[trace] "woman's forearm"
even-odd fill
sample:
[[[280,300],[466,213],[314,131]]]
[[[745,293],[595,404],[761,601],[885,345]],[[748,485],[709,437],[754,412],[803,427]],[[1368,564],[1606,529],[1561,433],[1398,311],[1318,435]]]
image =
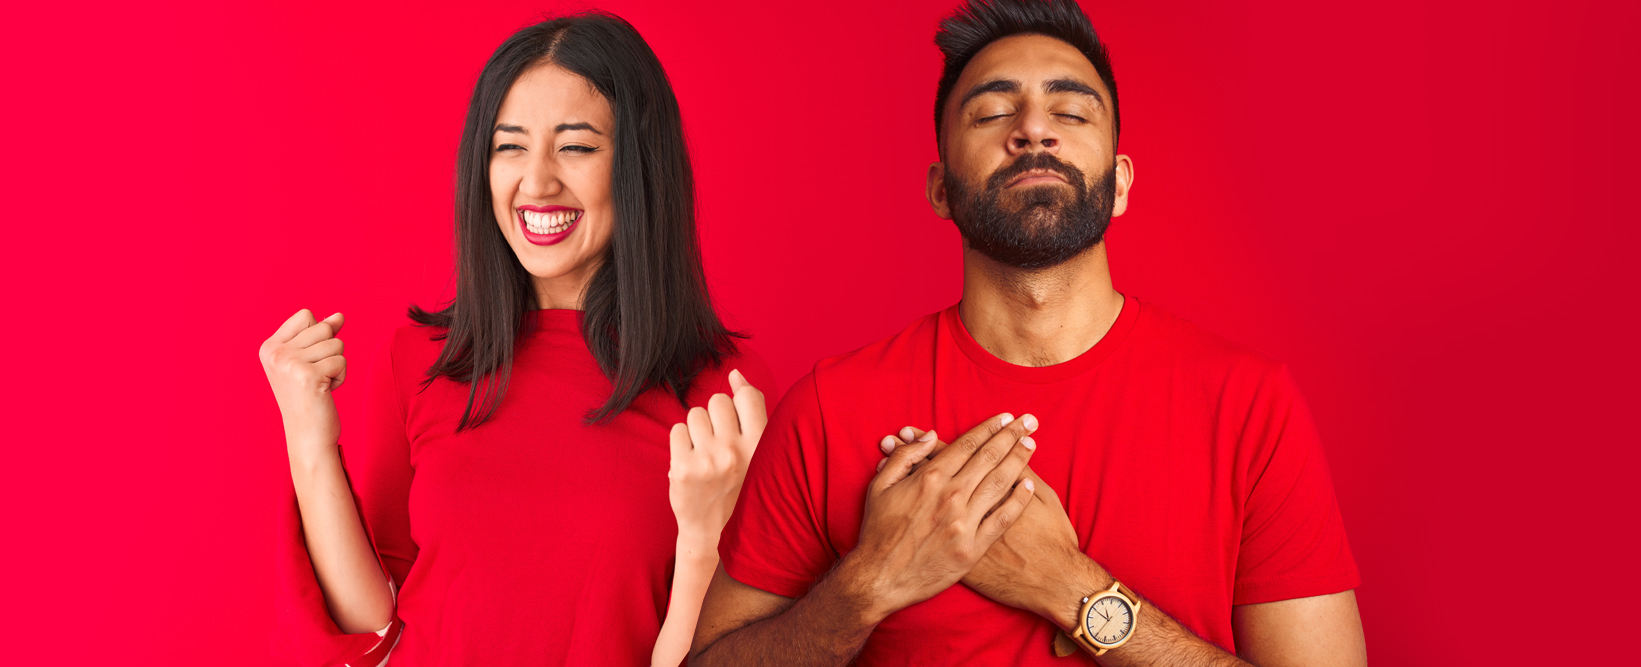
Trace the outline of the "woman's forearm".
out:
[[[290,463],[308,552],[330,615],[343,632],[351,634],[379,631],[390,624],[393,612],[393,595],[359,517],[336,444],[320,447],[290,447]]]
[[[652,654],[652,667],[677,667],[687,656],[693,637],[703,599],[719,561],[717,550],[718,535],[688,535],[681,533],[677,541],[676,563],[667,613]]]

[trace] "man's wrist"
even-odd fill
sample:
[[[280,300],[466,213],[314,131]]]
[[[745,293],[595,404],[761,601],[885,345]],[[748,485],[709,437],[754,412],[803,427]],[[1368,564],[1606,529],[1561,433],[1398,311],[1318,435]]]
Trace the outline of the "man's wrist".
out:
[[[874,627],[890,614],[899,610],[883,607],[883,596],[876,594],[873,589],[874,574],[875,570],[871,564],[864,563],[857,552],[852,551],[844,556],[831,574],[824,581],[826,593],[841,610],[851,614],[858,624],[867,627]]]
[[[1111,586],[1114,580],[1106,570],[1091,558],[1079,553],[1075,566],[1064,570],[1066,575],[1058,579],[1055,585],[1046,591],[1044,599],[1039,601],[1037,613],[1054,623],[1069,634],[1078,626],[1082,605],[1082,598]]]

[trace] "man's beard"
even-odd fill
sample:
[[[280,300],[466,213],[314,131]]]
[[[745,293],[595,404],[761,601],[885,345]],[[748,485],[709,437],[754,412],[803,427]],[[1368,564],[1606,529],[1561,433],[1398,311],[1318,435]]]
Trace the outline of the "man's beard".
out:
[[[984,189],[977,192],[947,170],[944,179],[954,222],[969,247],[1002,264],[1021,269],[1040,269],[1060,265],[1101,242],[1110,221],[1114,197],[1114,165],[1096,182],[1089,184],[1083,173],[1075,167],[1047,153],[1038,152],[1024,155],[1011,164],[996,171],[987,179]],[[1029,186],[1020,192],[1006,193],[1002,189],[1011,181],[1034,168],[1057,171],[1071,184],[1074,194],[1055,186]]]

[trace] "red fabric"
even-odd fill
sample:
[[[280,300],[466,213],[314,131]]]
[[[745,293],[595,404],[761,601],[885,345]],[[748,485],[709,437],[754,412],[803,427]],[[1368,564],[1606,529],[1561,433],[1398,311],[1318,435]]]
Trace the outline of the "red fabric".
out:
[[[801,595],[857,542],[866,487],[881,457],[878,442],[904,425],[935,428],[949,441],[995,413],[1035,414],[1041,422],[1032,468],[1060,494],[1086,554],[1201,636],[1232,650],[1231,606],[1331,593],[1359,585],[1315,428],[1286,368],[1129,297],[1111,331],[1090,351],[1059,365],[1037,368],[1012,365],[987,353],[965,330],[955,308],[920,319],[899,334],[843,356],[824,360],[786,393],[763,438],[720,548],[728,573],[741,582],[788,597]],[[1050,652],[1054,626],[1029,612],[998,605],[960,584],[891,616],[876,629],[857,660],[859,665],[1064,664]]]
[[[393,667],[428,665],[647,665],[667,604],[678,530],[668,501],[669,431],[687,412],[670,393],[652,389],[606,425],[582,426],[583,416],[606,400],[612,388],[582,341],[577,310],[544,310],[528,315],[529,336],[520,344],[506,395],[494,417],[476,429],[454,433],[468,396],[467,386],[441,378],[422,390],[422,380],[444,343],[429,339],[436,329],[402,326],[372,369],[364,428],[347,425],[341,450],[368,532],[398,587],[397,612],[404,634],[390,656]],[[329,617],[305,552],[294,501],[287,504],[280,578],[280,628],[289,657],[304,665],[358,664],[361,654],[380,641],[375,634],[343,635]],[[711,393],[728,392],[727,372],[738,367],[751,383],[772,394],[772,377],[763,361],[743,347],[740,356],[698,376],[689,403],[703,406]]]

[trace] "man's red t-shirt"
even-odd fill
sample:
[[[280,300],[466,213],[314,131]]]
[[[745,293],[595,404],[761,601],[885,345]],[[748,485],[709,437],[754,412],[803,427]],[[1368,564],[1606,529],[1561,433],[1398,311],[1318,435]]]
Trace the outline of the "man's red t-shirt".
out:
[[[720,550],[727,572],[740,582],[787,597],[801,596],[857,543],[866,490],[882,457],[878,442],[903,426],[932,427],[949,441],[996,413],[1033,414],[1040,420],[1031,467],[1060,495],[1086,554],[1200,636],[1233,651],[1232,606],[1335,593],[1354,588],[1359,582],[1313,421],[1285,367],[1129,297],[1110,331],[1089,352],[1048,368],[1016,366],[987,353],[966,331],[955,307],[923,318],[896,335],[843,356],[826,359],[790,390],[774,414],[747,475],[735,515],[723,534]],[[876,628],[858,658],[860,665],[1067,664],[1051,652],[1056,626],[1032,613],[1004,606],[960,584],[892,615]]]

